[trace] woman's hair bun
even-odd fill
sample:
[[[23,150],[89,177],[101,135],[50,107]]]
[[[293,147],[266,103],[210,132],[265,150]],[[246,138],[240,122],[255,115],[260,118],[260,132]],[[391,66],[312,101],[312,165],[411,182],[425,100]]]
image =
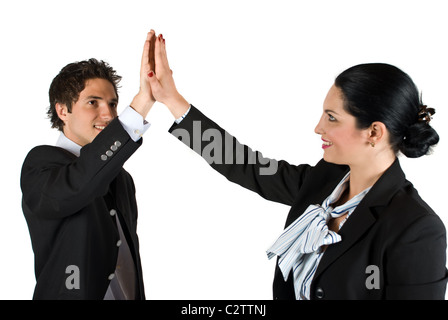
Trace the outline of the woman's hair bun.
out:
[[[417,158],[427,154],[431,152],[431,147],[439,142],[439,136],[435,130],[427,123],[424,121],[418,121],[410,126],[407,131],[404,137],[401,145],[399,149],[406,157],[413,158]]]

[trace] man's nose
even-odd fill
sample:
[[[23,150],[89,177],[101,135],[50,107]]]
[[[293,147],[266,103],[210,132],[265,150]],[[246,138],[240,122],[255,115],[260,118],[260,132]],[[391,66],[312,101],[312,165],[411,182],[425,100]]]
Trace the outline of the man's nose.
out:
[[[114,112],[111,107],[107,104],[102,104],[100,107],[100,115],[101,119],[108,121],[111,121],[114,117]]]

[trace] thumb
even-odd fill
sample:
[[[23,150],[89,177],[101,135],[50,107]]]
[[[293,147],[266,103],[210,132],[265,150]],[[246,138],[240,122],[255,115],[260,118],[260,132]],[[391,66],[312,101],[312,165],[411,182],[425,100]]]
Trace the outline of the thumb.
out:
[[[162,91],[162,87],[154,72],[155,71],[150,71],[147,75],[147,79],[151,88],[151,91],[155,99],[159,101],[161,97],[160,96],[160,95]]]
[[[151,86],[151,88],[155,87],[155,86],[159,85],[159,82],[156,76],[155,77],[155,72],[151,70],[151,71],[148,72],[147,77],[148,80]]]

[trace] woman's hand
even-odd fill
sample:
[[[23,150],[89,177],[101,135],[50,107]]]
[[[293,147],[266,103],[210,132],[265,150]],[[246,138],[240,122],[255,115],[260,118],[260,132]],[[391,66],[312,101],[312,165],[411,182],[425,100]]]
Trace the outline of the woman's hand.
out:
[[[172,74],[172,71],[169,66],[166,51],[165,40],[161,33],[155,40],[155,48],[154,52],[155,62],[155,69],[151,69],[147,74],[147,79],[149,79],[150,89],[154,99],[166,105],[175,118],[179,118],[187,111],[190,106],[188,102],[180,95],[176,88]]]

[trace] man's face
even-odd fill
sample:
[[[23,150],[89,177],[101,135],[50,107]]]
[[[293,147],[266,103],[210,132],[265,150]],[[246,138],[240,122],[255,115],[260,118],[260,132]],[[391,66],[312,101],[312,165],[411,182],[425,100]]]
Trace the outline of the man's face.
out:
[[[66,106],[61,104],[57,107],[58,115],[64,123],[63,131],[66,137],[81,146],[91,143],[96,136],[117,116],[117,112],[118,98],[115,92],[113,84],[107,80],[97,78],[87,80],[84,90],[80,92],[79,99],[72,106],[72,112],[69,113]]]

